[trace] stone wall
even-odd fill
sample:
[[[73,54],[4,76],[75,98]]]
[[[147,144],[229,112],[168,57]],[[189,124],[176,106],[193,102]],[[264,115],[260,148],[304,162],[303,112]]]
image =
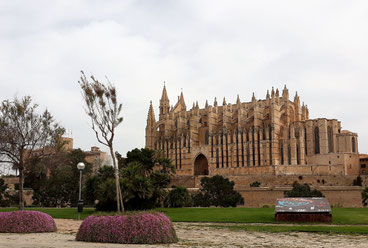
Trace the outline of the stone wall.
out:
[[[301,184],[307,184],[314,187],[331,186],[353,186],[353,182],[358,176],[328,175],[275,175],[250,175],[246,176],[225,176],[235,183],[235,188],[239,189],[248,188],[251,183],[256,182],[261,183],[260,187],[286,187],[291,186],[295,181]],[[183,186],[189,188],[200,188],[200,181],[203,176],[176,176],[172,179],[171,184],[174,185]],[[368,186],[368,175],[363,175],[359,177],[361,177],[363,186]]]
[[[361,176],[363,185],[362,187],[358,186],[352,186],[356,176],[330,175],[323,175],[319,176],[313,175],[276,175],[250,175],[246,176],[227,176],[230,180],[235,182],[235,189],[241,193],[245,200],[245,207],[253,207],[274,206],[276,203],[276,199],[284,197],[284,191],[292,189],[291,185],[296,181],[301,184],[306,184],[321,191],[329,201],[331,206],[348,207],[362,207],[361,191],[368,185],[368,176]],[[203,176],[175,176],[172,180],[171,185],[183,186],[192,189],[198,189],[200,186],[200,181]],[[250,184],[257,181],[261,183],[260,187],[250,187]]]
[[[361,193],[363,189],[362,187],[353,186],[349,187],[329,186],[325,186],[323,187],[317,187],[317,189],[321,191],[328,200],[332,207],[362,207]],[[277,198],[281,198],[284,197],[284,191],[292,189],[289,187],[285,187],[271,188],[266,187],[262,188],[251,188],[238,190],[245,199],[245,207],[261,207],[268,206],[270,207],[275,206]]]

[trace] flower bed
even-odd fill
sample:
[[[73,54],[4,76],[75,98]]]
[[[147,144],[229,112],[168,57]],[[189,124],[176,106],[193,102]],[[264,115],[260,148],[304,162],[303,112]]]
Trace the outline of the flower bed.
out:
[[[0,212],[0,233],[26,233],[49,232],[54,232],[57,230],[56,225],[53,219],[50,215],[41,212],[35,211],[15,211],[11,212]]]
[[[95,242],[112,243],[135,244],[146,244],[169,243],[173,243],[178,241],[176,233],[170,220],[167,216],[162,213],[138,213],[130,215],[104,216],[90,216],[85,219],[79,228],[76,238],[79,241]]]

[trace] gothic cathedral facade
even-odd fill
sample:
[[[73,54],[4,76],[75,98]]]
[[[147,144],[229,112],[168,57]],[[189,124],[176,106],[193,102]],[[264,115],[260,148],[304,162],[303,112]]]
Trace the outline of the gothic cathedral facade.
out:
[[[204,108],[199,108],[198,102],[188,111],[182,92],[174,107],[170,106],[170,102],[164,85],[159,108],[159,118],[156,122],[152,101],[149,107],[146,130],[146,147],[156,150],[160,150],[173,161],[177,175],[214,175],[218,174],[226,176],[235,175],[269,174],[274,175],[359,175],[359,162],[357,134],[346,130],[342,130],[340,120],[324,118],[309,119],[309,111],[307,106],[301,103],[297,92],[292,102],[289,98],[289,91],[285,86],[280,96],[279,89],[267,91],[266,98],[258,101],[253,94],[251,102],[241,102],[239,96],[235,104],[226,103],[225,97],[220,107],[215,97],[213,105],[209,105],[207,101]]]

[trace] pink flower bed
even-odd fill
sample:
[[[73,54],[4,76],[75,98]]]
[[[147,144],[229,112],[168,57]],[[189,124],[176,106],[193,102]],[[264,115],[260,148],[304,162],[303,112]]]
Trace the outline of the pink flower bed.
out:
[[[0,233],[26,233],[49,232],[54,232],[57,230],[56,225],[53,219],[50,215],[41,212],[35,211],[15,211],[11,212],[0,212]]]
[[[176,233],[170,220],[167,216],[162,213],[137,213],[139,214],[114,216],[90,216],[85,219],[79,228],[77,233],[76,240],[81,241],[110,243],[139,244],[173,243],[178,241]]]

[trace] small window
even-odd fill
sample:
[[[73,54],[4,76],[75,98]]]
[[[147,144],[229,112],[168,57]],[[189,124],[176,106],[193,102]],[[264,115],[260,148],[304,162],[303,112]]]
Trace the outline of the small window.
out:
[[[361,168],[366,168],[366,164],[361,164]]]
[[[356,151],[356,144],[355,139],[356,138],[352,137],[352,152],[355,153]]]

